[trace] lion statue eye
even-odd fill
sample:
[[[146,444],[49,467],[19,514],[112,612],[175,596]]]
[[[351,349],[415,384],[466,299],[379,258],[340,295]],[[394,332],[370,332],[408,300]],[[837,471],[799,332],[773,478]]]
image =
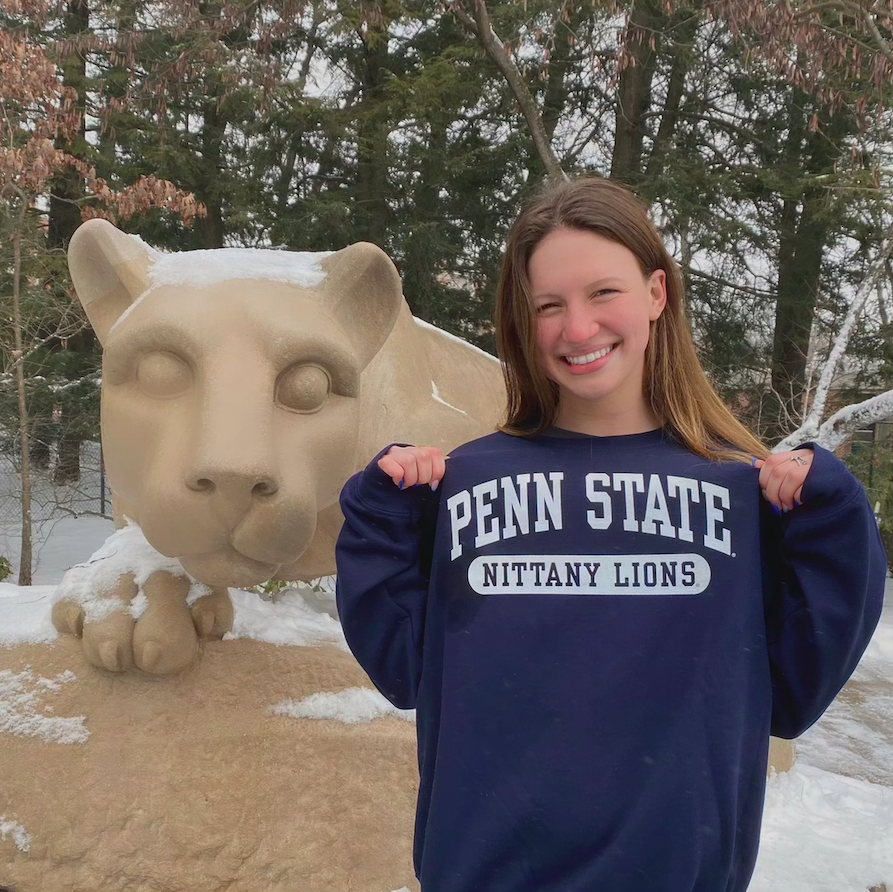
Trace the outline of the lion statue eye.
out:
[[[320,366],[309,364],[293,365],[280,376],[276,390],[277,402],[289,409],[304,413],[312,413],[320,410],[325,404],[331,389],[330,376]]]
[[[155,352],[143,356],[139,361],[136,374],[137,383],[141,390],[150,397],[161,398],[178,396],[186,391],[192,383],[192,373],[190,367],[182,360],[172,354],[161,352]]]

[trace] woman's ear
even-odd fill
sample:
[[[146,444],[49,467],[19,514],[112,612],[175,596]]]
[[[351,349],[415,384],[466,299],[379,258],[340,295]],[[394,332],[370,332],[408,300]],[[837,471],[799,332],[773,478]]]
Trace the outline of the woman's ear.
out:
[[[660,268],[652,272],[649,281],[649,287],[651,302],[649,313],[649,320],[653,322],[657,320],[664,310],[667,302],[666,279],[666,272]]]

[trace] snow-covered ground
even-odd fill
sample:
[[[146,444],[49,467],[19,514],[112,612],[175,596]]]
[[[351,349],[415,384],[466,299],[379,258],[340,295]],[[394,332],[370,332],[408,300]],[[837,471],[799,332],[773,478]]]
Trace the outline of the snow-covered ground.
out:
[[[822,719],[797,742],[797,761],[791,772],[769,778],[760,855],[750,892],[864,892],[873,887],[893,891],[893,580],[888,580],[886,604],[881,624],[852,681]],[[57,636],[49,617],[54,589],[67,567],[85,560],[114,531],[110,520],[92,516],[45,519],[41,528],[35,582],[44,583],[26,588],[0,583],[0,646],[26,641],[51,641]],[[344,647],[331,592],[302,587],[290,588],[270,603],[251,593],[234,592],[235,636],[255,638],[283,645],[326,641]],[[376,693],[354,689],[335,693],[321,692],[299,702],[286,700],[273,708],[281,713],[308,718],[333,718],[350,723],[367,722],[395,711]],[[4,722],[5,697],[22,699],[22,683],[34,681],[0,677],[0,733],[9,733],[15,721]],[[15,545],[15,532],[0,521],[0,547]],[[0,819],[0,836],[15,833],[15,828]],[[37,733],[36,715],[28,726]]]
[[[893,580],[887,579],[884,613],[877,631],[850,683],[819,721],[797,741],[797,762],[789,773],[770,778],[767,791],[760,854],[750,892],[854,892],[877,888],[893,891]]]

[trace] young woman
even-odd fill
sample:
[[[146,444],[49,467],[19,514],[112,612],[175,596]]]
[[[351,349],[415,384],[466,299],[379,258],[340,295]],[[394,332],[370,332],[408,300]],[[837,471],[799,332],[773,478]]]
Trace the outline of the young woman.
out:
[[[679,273],[645,212],[628,192],[607,180],[581,179],[553,186],[523,211],[509,234],[497,301],[497,337],[508,388],[507,420],[499,431],[442,456],[436,449],[391,446],[345,486],[341,503],[346,522],[337,547],[339,611],[348,643],[376,686],[399,708],[417,708],[420,778],[414,855],[422,892],[744,892],[756,859],[770,735],[795,738],[819,717],[853,671],[880,617],[886,563],[874,518],[860,485],[834,456],[816,445],[773,456],[731,416],[706,381],[686,326]]]

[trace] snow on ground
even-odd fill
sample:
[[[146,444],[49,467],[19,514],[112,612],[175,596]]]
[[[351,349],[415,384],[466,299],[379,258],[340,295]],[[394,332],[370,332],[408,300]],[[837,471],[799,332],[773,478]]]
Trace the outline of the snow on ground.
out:
[[[295,583],[276,595],[272,601],[261,599],[257,594],[234,589],[229,589],[234,609],[233,630],[224,636],[225,640],[236,638],[251,638],[278,645],[312,646],[329,642],[344,650],[348,649],[340,624],[334,616],[334,595],[330,592],[320,592],[302,583]]]
[[[288,700],[281,701],[270,709],[271,714],[288,716],[295,718],[328,719],[340,721],[346,724],[354,724],[367,723],[377,718],[390,715],[409,721],[415,721],[415,710],[402,710],[395,707],[382,695],[377,691],[366,688],[353,687],[334,693],[322,692],[311,695],[300,701]]]
[[[10,819],[5,815],[0,815],[0,839],[11,838],[16,848],[23,852],[28,852],[30,849],[30,838],[24,827],[19,823]]]
[[[883,883],[893,890],[893,788],[831,773],[804,763],[797,763],[790,772],[770,778],[767,790],[760,851],[754,877],[748,892],[834,892],[863,891]]]
[[[750,892],[860,892],[884,884],[893,891],[893,580],[888,580],[886,608],[877,632],[850,684],[819,722],[797,742],[797,761],[791,772],[769,778],[760,853]],[[337,621],[332,590],[293,585],[267,601],[253,593],[231,590],[235,615],[232,638],[254,638],[282,646],[328,643],[341,648],[346,646]],[[41,706],[39,696],[72,679],[65,676],[43,680],[27,669],[22,673],[0,672],[0,733],[20,733],[23,727],[61,742],[83,742],[74,738],[88,734],[80,718],[60,719]],[[57,637],[49,618],[55,591],[53,584],[25,588],[0,583],[0,645],[50,641]],[[299,718],[326,718],[355,723],[394,713],[411,720],[411,714],[395,710],[375,691],[350,690],[316,694],[301,701],[282,701],[271,711]],[[71,518],[65,537],[54,544],[54,533],[44,541],[39,580],[57,584],[67,566],[83,562],[113,530],[110,523],[98,542],[93,517]],[[10,836],[27,846],[25,828],[0,816],[0,837]]]
[[[29,667],[16,674],[9,670],[0,670],[0,734],[9,734],[21,737],[39,737],[51,743],[68,744],[85,744],[90,734],[84,723],[86,717],[62,717],[45,714],[53,711],[41,702],[41,694],[58,691],[62,685],[73,681],[77,678],[72,672],[66,671],[52,679],[36,676]]]
[[[58,635],[52,623],[49,609],[56,587],[55,585],[23,587],[7,583],[0,583],[0,646],[10,646],[27,642],[44,643],[54,640]]]

